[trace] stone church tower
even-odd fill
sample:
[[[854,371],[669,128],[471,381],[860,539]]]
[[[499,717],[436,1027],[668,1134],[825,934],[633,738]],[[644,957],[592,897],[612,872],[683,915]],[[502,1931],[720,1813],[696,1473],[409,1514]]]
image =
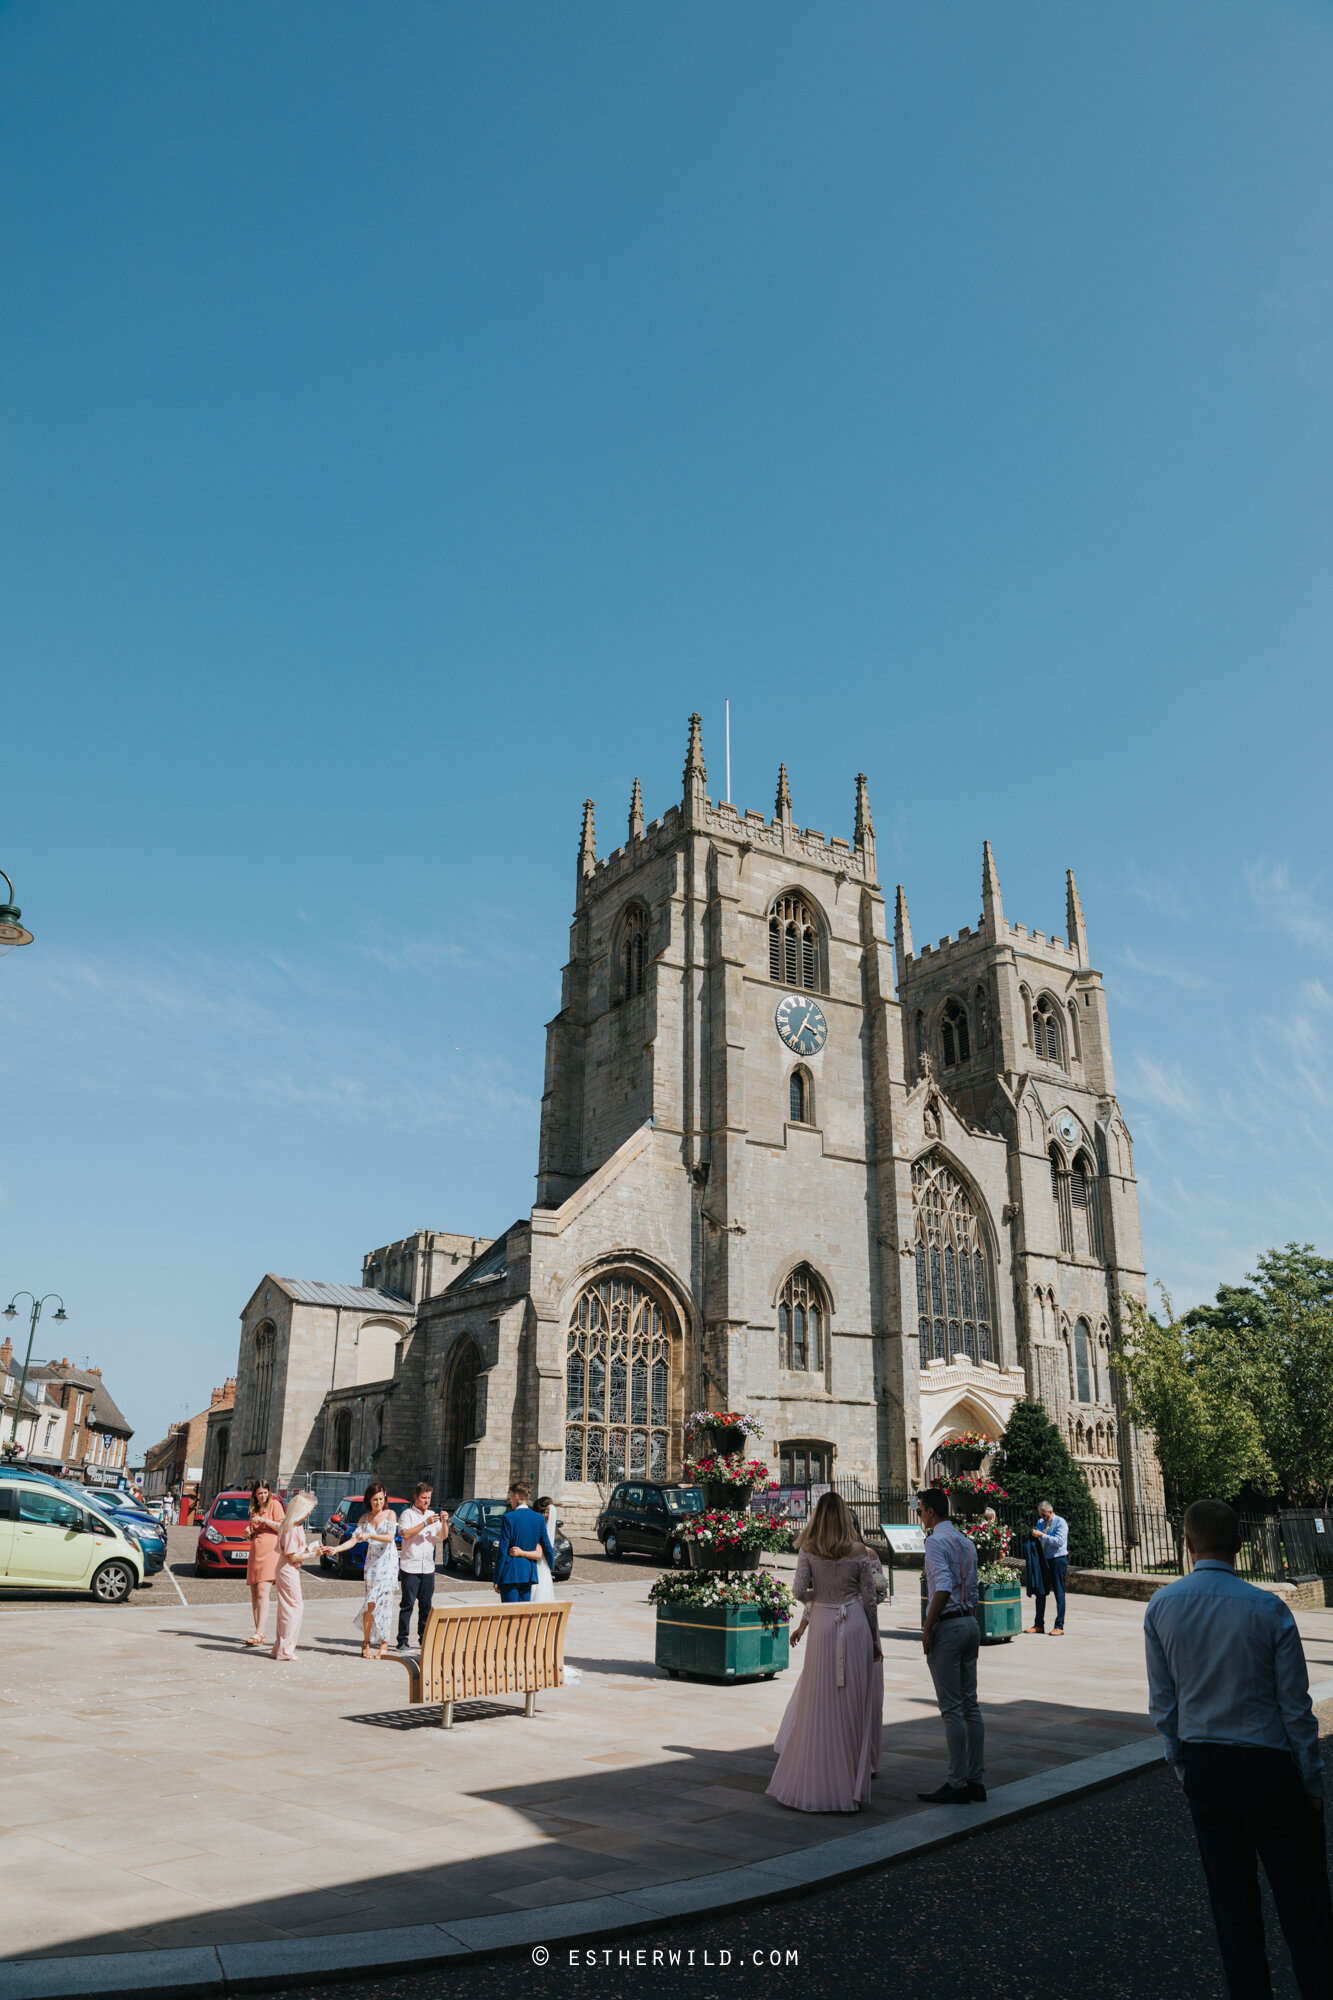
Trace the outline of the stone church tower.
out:
[[[392,1481],[429,1470],[443,1495],[502,1494],[512,1474],[531,1478],[577,1521],[623,1476],[680,1476],[685,1415],[707,1404],[761,1415],[772,1469],[783,1484],[848,1479],[901,1490],[922,1480],[936,1446],[963,1428],[998,1433],[1024,1390],[1041,1396],[1105,1501],[1152,1499],[1155,1472],[1121,1422],[1108,1365],[1126,1295],[1143,1296],[1143,1276],[1130,1141],[1114,1095],[1105,1002],[1072,876],[1067,878],[1067,941],[1007,924],[990,845],[985,846],[980,923],[917,953],[901,888],[889,944],[866,778],[857,776],[851,840],[797,826],[785,765],[772,817],[709,799],[699,717],[691,717],[681,801],[647,825],[636,780],[623,845],[598,858],[592,801],[585,804],[561,1007],[549,1025],[535,1206],[434,1290],[412,1300],[390,1378],[344,1392],[370,1399],[375,1472]],[[327,1412],[313,1422],[306,1463],[316,1464]]]

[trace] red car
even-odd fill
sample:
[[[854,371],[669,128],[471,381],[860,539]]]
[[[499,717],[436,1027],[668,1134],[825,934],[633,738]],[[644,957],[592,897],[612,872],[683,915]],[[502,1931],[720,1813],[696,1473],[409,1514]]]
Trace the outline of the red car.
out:
[[[250,1545],[246,1530],[250,1518],[251,1496],[247,1490],[228,1490],[218,1495],[201,1521],[195,1559],[195,1575],[200,1576],[215,1576],[227,1573],[243,1574],[248,1560]]]

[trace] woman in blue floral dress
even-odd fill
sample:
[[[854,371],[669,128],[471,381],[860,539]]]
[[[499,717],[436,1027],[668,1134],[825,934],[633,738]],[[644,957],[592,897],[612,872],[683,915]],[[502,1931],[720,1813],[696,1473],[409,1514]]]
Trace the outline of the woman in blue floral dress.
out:
[[[386,1489],[380,1481],[374,1481],[365,1489],[365,1509],[352,1538],[366,1544],[364,1571],[365,1598],[361,1613],[363,1641],[362,1658],[370,1659],[372,1642],[379,1641],[378,1659],[387,1658],[387,1649],[396,1620],[399,1594],[399,1568],[396,1515],[386,1505]]]

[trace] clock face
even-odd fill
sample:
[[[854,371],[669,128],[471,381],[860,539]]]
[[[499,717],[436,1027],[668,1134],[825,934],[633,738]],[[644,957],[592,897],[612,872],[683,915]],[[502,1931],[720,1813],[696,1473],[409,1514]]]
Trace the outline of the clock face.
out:
[[[1057,1123],[1057,1130],[1059,1134],[1067,1143],[1071,1144],[1078,1138],[1080,1128],[1072,1116],[1066,1112]]]
[[[798,995],[787,995],[778,1003],[775,1018],[777,1030],[784,1043],[792,1050],[803,1055],[813,1055],[821,1050],[827,1038],[827,1023],[822,1011],[813,999]]]

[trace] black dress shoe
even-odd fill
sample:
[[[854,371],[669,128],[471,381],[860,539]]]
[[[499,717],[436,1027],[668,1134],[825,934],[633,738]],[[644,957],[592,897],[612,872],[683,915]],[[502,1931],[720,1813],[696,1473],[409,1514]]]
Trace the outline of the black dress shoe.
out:
[[[971,1802],[970,1790],[968,1786],[955,1787],[945,1784],[935,1791],[929,1793],[923,1792],[918,1794],[919,1800],[926,1803],[952,1805],[962,1805]]]
[[[968,1795],[971,1802],[986,1802],[987,1794],[985,1786],[979,1783],[970,1783],[968,1787]]]

